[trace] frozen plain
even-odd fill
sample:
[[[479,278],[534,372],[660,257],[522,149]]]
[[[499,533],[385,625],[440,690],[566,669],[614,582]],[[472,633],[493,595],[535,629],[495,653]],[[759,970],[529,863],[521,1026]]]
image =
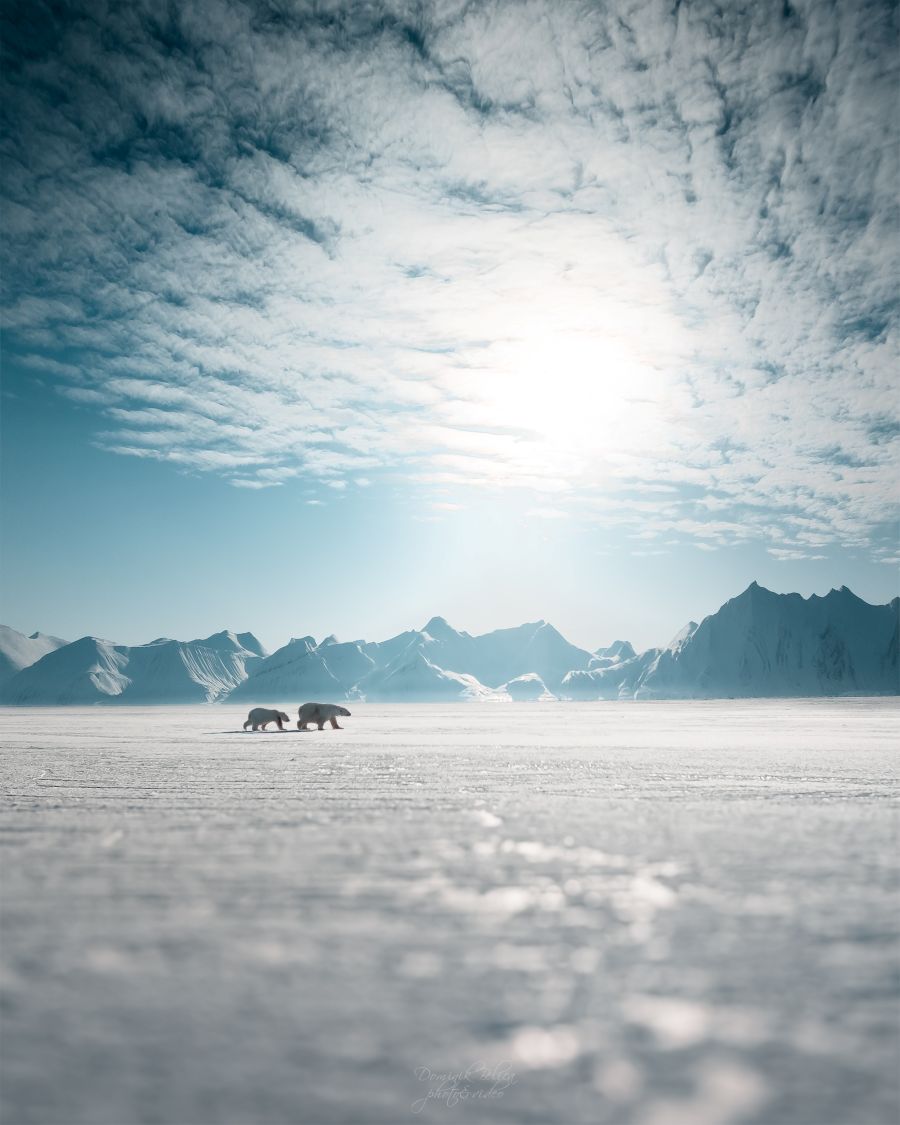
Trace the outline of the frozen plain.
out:
[[[442,1122],[668,1125],[888,1123],[898,1107],[896,751],[900,713],[897,700],[411,706],[353,704],[343,731],[242,734],[243,709],[228,707],[3,710],[2,1092],[4,1125],[219,1125]]]

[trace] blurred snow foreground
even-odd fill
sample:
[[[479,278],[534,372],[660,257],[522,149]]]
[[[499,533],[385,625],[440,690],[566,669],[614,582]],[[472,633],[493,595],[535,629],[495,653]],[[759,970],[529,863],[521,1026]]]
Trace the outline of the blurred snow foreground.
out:
[[[545,705],[552,723],[536,727],[532,704],[472,707],[355,705],[353,727],[322,737],[295,732],[246,741],[222,708],[8,710],[2,713],[7,811],[4,828],[2,1118],[12,1123],[214,1125],[440,1122],[660,1125],[887,1122],[897,1109],[896,930],[896,745],[900,715],[897,700]]]
[[[900,694],[900,598],[881,606],[869,605],[844,587],[823,597],[775,594],[754,584],[699,624],[690,621],[667,646],[637,653],[627,640],[591,651],[572,645],[550,623],[540,621],[475,636],[454,629],[441,617],[432,617],[421,630],[409,630],[381,643],[297,637],[269,656],[252,633],[223,632],[188,643],[164,638],[133,648],[89,636],[68,644],[56,638],[27,637],[0,626],[0,702],[22,705],[185,703],[222,700],[291,705],[304,698],[363,699],[373,702],[523,701],[666,698],[788,697]]]

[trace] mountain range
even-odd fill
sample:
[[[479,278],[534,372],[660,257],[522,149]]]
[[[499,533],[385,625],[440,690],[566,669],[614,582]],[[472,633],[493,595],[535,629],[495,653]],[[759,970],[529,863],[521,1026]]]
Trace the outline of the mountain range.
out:
[[[870,605],[842,586],[823,597],[773,593],[754,583],[700,623],[689,622],[667,646],[638,653],[627,640],[591,651],[570,644],[550,623],[539,621],[475,636],[454,629],[441,617],[432,617],[422,629],[406,631],[383,642],[321,640],[303,635],[269,655],[253,634],[226,631],[188,642],[160,638],[142,646],[126,646],[88,636],[70,643],[37,633],[29,637],[0,625],[0,703],[19,705],[109,703],[280,702],[287,705],[309,699],[395,701],[720,698],[900,694],[898,667],[899,597],[886,605]]]
[[[238,635],[225,631],[201,640],[181,642],[163,637],[141,646],[126,646],[89,636],[70,643],[63,642],[0,684],[0,702],[28,705],[54,704],[58,705],[112,702],[134,704],[207,702],[225,697],[245,680],[255,664],[264,659],[264,649],[250,633]],[[0,643],[8,642],[5,632]]]

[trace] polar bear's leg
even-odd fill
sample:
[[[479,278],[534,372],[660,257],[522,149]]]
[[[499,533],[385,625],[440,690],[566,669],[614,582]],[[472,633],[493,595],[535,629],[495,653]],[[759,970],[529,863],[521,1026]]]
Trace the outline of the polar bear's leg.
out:
[[[317,723],[317,729],[321,732],[324,728],[324,720],[318,720]]]
[[[306,722],[302,722],[302,723],[298,720],[297,726],[298,730],[304,731],[308,731],[308,726]]]
[[[333,729],[344,729],[340,727],[335,716],[331,716],[329,720]]]

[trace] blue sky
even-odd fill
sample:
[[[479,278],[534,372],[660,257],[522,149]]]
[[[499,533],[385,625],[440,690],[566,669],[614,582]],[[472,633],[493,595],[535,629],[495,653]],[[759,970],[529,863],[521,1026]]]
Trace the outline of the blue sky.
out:
[[[822,591],[844,582],[873,602],[897,593],[897,16],[892,4],[760,4],[723,11],[709,4],[447,3],[297,4],[75,5],[65,18],[29,6],[6,24],[3,76],[3,620],[17,628],[136,641],[251,627],[270,646],[302,633],[381,637],[439,614],[473,632],[544,617],[585,646],[627,637],[640,646],[659,643],[756,579],[776,590]]]

